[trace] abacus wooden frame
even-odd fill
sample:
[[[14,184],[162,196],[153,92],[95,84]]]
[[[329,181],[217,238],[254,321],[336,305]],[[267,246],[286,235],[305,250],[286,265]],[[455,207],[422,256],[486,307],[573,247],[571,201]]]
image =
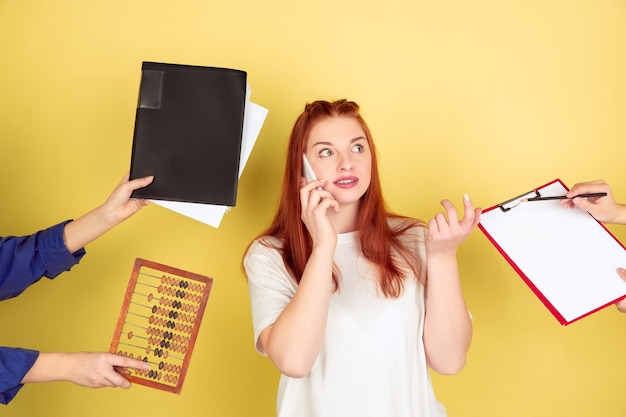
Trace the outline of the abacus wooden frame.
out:
[[[185,351],[181,370],[175,385],[170,385],[153,380],[141,375],[133,370],[129,370],[130,374],[122,374],[131,382],[173,393],[180,394],[187,371],[203,315],[208,299],[212,285],[213,279],[208,277],[155,262],[140,258],[136,258],[127,289],[123,301],[121,310],[110,347],[110,352],[119,354],[123,354],[118,349],[122,332],[126,323],[130,305],[132,300],[141,270],[144,267],[167,273],[205,284],[200,302],[198,303],[197,310],[190,336]]]

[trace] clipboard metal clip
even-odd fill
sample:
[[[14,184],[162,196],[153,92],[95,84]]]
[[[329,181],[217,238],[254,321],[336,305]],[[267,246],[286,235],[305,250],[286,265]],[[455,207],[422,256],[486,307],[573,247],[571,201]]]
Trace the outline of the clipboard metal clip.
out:
[[[538,190],[532,190],[532,191],[525,193],[513,198],[503,202],[497,205],[503,212],[507,212],[513,208],[517,206],[525,199],[534,198],[538,198],[542,196]]]

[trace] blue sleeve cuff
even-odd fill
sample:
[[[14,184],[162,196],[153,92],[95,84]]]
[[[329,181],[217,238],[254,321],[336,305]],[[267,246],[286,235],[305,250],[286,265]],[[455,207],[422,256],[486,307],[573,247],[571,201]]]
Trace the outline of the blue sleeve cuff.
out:
[[[38,236],[38,249],[40,253],[40,258],[45,267],[46,272],[45,276],[49,278],[54,278],[63,272],[68,271],[82,259],[86,252],[84,248],[80,249],[73,254],[68,251],[63,240],[64,226],[72,220],[69,220],[40,232]]]
[[[17,348],[0,347],[0,404],[7,404],[16,396],[18,392],[23,386],[21,382],[26,374],[32,367],[39,355],[39,351]]]

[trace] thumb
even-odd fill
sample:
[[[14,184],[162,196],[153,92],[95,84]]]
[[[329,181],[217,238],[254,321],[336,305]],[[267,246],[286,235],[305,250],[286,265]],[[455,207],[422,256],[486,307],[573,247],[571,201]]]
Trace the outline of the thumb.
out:
[[[622,267],[616,269],[618,274],[622,279],[622,280],[626,281],[626,268],[620,268]]]

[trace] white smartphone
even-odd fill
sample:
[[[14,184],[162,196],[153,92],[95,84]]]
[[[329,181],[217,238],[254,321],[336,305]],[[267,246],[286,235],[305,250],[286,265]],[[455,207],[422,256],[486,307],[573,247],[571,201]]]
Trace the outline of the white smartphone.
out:
[[[305,154],[303,152],[303,175],[307,181],[308,183],[315,180],[319,180],[318,179],[309,162]],[[322,190],[322,187],[317,187],[318,190]]]

